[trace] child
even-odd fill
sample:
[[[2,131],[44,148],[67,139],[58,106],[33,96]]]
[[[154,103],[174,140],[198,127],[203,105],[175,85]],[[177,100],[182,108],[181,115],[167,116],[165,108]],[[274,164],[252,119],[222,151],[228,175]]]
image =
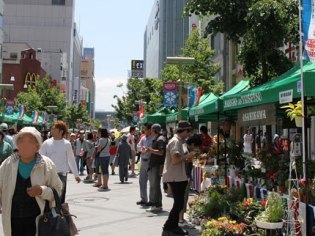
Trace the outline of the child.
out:
[[[121,139],[121,141],[118,146],[117,151],[115,158],[115,166],[118,166],[119,168],[119,175],[121,183],[124,183],[124,181],[128,181],[128,167],[129,161],[131,157],[131,150],[130,146],[127,142],[127,135],[123,135]]]

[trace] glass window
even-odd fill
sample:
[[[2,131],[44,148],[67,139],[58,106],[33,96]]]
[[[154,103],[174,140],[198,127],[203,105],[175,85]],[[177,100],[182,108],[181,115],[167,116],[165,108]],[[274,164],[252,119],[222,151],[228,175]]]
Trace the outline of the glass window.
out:
[[[65,5],[65,0],[52,0],[52,5]]]

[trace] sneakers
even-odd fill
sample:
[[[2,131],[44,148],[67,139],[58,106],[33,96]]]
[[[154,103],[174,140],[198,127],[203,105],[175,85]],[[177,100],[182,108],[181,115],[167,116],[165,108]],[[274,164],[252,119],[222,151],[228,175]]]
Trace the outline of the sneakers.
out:
[[[136,204],[139,205],[146,205],[147,203],[141,200],[142,201],[137,201]]]
[[[159,207],[153,206],[148,209],[146,209],[146,212],[157,213],[158,213],[162,211],[162,207]]]
[[[145,203],[146,208],[147,207],[150,207],[154,205],[152,202],[149,202]]]

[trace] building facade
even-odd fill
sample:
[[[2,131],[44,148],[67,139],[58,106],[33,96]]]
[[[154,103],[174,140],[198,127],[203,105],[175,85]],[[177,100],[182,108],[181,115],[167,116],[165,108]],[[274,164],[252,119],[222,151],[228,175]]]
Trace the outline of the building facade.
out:
[[[0,50],[2,51],[3,44],[4,40],[3,27],[3,17],[4,5],[4,1],[2,0],[0,0]],[[2,78],[2,53],[0,56],[0,83],[3,83]]]
[[[189,37],[189,19],[181,17],[187,0],[176,0],[172,1],[166,0],[158,0],[154,3],[144,34],[144,77],[157,78],[161,77],[160,71],[164,68],[166,59],[168,57],[180,56],[182,53],[181,48],[183,48],[185,40]]]
[[[41,63],[44,70],[66,90],[67,99],[68,105],[72,98],[73,59],[74,21],[74,0],[27,0],[4,0],[4,42],[26,42],[33,48],[37,50],[38,58]]]

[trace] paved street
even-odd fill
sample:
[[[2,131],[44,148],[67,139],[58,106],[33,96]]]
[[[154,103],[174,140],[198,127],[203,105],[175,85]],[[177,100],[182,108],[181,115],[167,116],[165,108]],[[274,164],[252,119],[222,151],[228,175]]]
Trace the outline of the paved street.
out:
[[[146,213],[144,208],[136,205],[136,201],[140,200],[139,195],[139,189],[138,178],[130,178],[128,184],[121,184],[117,174],[113,176],[111,175],[109,179],[109,185],[110,191],[106,192],[100,192],[90,184],[81,183],[77,185],[72,175],[69,176],[68,181],[68,186],[67,201],[70,205],[71,213],[77,215],[76,224],[80,231],[80,235],[85,236],[107,235],[114,236],[120,236],[124,235],[135,236],[156,236],[161,235],[163,225],[171,208],[173,202],[172,198],[167,197],[163,194],[163,207],[164,211],[158,215]],[[193,232],[189,235],[197,235],[197,233]]]
[[[163,207],[164,211],[158,215],[146,213],[144,208],[136,205],[136,201],[140,200],[139,195],[139,189],[138,178],[130,178],[128,183],[124,184],[120,183],[118,175],[110,176],[109,181],[110,191],[104,192],[100,192],[90,184],[83,183],[77,184],[71,173],[68,177],[67,197],[66,200],[69,204],[71,213],[77,216],[75,223],[80,231],[79,236],[101,236],[105,235],[112,236],[121,236],[125,235],[132,236],[160,236],[162,231],[162,227],[167,217],[173,202],[172,198],[167,197],[163,193]],[[198,235],[194,230],[190,230],[190,235]],[[0,235],[2,235],[2,224],[0,224],[1,231]]]

